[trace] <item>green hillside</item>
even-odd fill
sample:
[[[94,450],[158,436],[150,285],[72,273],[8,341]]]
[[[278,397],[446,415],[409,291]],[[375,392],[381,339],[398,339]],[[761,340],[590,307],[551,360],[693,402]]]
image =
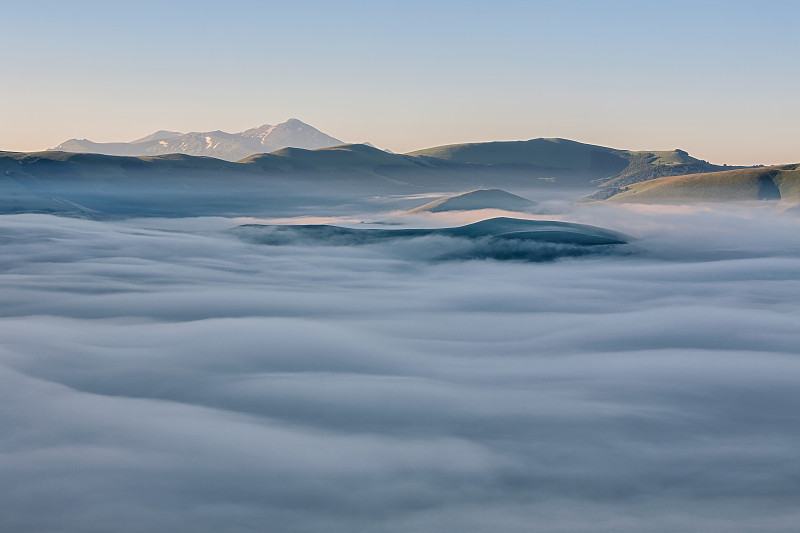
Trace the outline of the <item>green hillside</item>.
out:
[[[800,202],[800,164],[793,164],[743,169],[689,175],[665,177],[626,186],[608,199],[612,202],[630,202],[647,203],[748,201],[759,200],[779,200],[783,203],[789,205]]]

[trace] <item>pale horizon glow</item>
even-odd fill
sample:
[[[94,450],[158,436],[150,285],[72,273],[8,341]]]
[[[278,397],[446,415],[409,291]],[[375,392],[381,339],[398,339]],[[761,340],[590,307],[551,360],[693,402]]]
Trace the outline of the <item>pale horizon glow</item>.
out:
[[[796,2],[672,2],[668,5],[625,1],[505,2],[342,2],[335,5],[314,1],[287,3],[238,1],[224,11],[207,1],[112,3],[87,0],[66,4],[53,1],[11,2],[3,11],[10,24],[0,36],[0,46],[7,51],[7,78],[0,91],[3,110],[0,126],[0,151],[39,151],[73,138],[104,142],[128,142],[158,130],[234,132],[294,117],[346,142],[366,142],[400,153],[446,144],[555,137],[634,151],[683,149],[696,157],[720,164],[772,164],[800,162],[795,130],[800,111],[796,95],[800,49],[793,26],[800,12]]]

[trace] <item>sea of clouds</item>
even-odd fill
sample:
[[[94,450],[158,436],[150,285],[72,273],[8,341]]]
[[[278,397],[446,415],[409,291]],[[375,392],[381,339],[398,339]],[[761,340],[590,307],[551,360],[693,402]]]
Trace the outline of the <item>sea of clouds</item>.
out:
[[[437,532],[795,532],[800,514],[800,219],[766,210],[701,206],[697,208],[582,208],[563,218],[618,230],[634,238],[625,253],[534,263],[485,260],[433,262],[419,258],[420,242],[364,246],[262,245],[240,240],[231,229],[241,221],[219,218],[101,222],[36,215],[0,216],[0,530],[18,532]]]

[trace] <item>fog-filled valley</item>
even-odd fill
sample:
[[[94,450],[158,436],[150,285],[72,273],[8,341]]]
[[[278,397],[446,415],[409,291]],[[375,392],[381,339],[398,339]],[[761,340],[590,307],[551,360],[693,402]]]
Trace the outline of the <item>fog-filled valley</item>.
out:
[[[511,189],[536,203],[526,213],[493,209],[420,212],[414,208],[465,189],[392,190],[306,187],[305,197],[270,193],[276,202],[225,216],[191,216],[191,195],[169,219],[124,212],[95,216],[81,207],[65,216],[36,212],[0,215],[0,384],[2,428],[0,530],[17,532],[266,531],[319,532],[553,532],[794,531],[798,520],[800,365],[800,220],[795,212],[775,210],[776,202],[664,204],[576,204],[563,192]],[[455,229],[486,220],[480,232]]]

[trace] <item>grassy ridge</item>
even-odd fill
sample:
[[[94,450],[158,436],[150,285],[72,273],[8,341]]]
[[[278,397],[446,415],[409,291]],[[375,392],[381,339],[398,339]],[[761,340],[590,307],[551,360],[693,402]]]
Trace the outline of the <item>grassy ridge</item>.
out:
[[[660,203],[701,201],[712,202],[766,200],[779,200],[787,204],[800,203],[800,164],[790,164],[756,168],[743,169],[660,178],[627,186],[611,197],[608,201],[616,202]]]

